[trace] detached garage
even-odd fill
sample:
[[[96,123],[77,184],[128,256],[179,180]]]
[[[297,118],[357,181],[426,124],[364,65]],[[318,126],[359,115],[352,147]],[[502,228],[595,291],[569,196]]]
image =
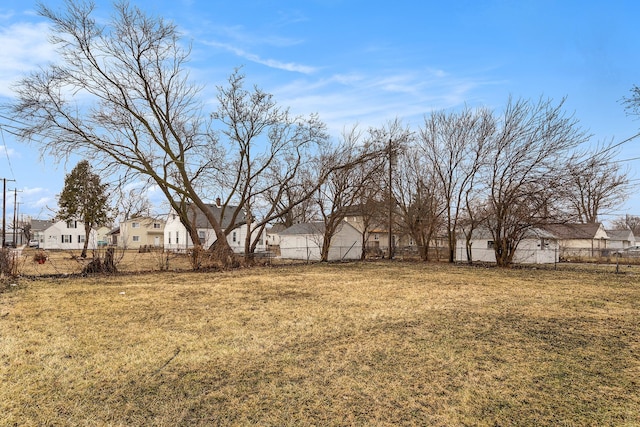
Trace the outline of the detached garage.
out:
[[[319,261],[324,238],[325,227],[323,222],[309,222],[296,224],[284,230],[279,233],[281,258],[290,259],[297,259],[311,261]],[[328,261],[351,260],[355,260],[360,259],[362,252],[362,236],[358,230],[346,222],[342,222],[331,240],[331,245],[329,251]]]

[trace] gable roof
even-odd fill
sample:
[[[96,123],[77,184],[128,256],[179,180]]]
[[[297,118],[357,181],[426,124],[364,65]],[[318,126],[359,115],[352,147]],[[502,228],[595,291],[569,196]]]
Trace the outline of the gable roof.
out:
[[[276,223],[271,227],[266,230],[267,234],[278,234],[283,231],[287,228],[285,224],[280,223]]]
[[[321,221],[315,221],[317,222],[301,223],[296,224],[278,233],[281,235],[294,235],[317,234],[324,234],[325,228],[325,223]]]
[[[31,231],[43,231],[47,229],[52,223],[52,221],[48,220],[39,220],[33,219],[30,221],[31,225]]]
[[[315,221],[313,222],[303,223],[299,223],[292,226],[284,230],[279,233],[280,236],[293,235],[324,235],[326,227],[324,221]],[[344,227],[348,227],[360,233],[354,226],[345,221],[340,221],[335,231],[336,234],[342,231]]]
[[[634,239],[634,235],[632,231],[632,230],[627,229],[624,229],[620,230],[606,230],[607,235],[609,236],[611,240],[624,241],[633,241]]]
[[[208,204],[206,205],[220,223],[222,229],[228,228],[231,224],[233,214],[237,207],[238,206],[226,206],[224,210],[224,215],[221,222],[222,207],[215,204]],[[212,228],[203,211],[193,204],[188,202],[187,207],[187,214],[189,219],[192,219],[195,210],[196,218],[195,224],[197,229],[203,229]],[[246,223],[246,217],[245,213],[242,209],[236,218],[236,224],[241,225]]]
[[[556,235],[560,239],[594,239],[596,234],[602,227],[601,223],[590,223],[586,224],[574,223],[568,223],[566,224],[554,224],[546,225],[545,229]]]
[[[540,228],[531,227],[525,230],[524,237],[526,239],[539,239],[541,238],[554,240],[558,238],[551,231]],[[472,235],[472,239],[477,240],[492,240],[493,236],[490,230],[484,227],[480,227],[473,230]],[[464,232],[459,235],[463,236]]]

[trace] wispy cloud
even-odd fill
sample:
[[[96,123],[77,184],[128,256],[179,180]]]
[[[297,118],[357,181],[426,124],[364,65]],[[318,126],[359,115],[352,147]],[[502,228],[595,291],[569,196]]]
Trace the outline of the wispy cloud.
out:
[[[12,158],[16,157],[20,158],[20,153],[14,149],[8,147],[4,145],[0,145],[0,157],[4,157],[4,158],[8,157]]]
[[[28,188],[30,187],[24,187],[21,191],[23,196],[32,196],[40,194],[47,191],[46,189],[39,187]]]
[[[231,40],[236,44],[239,44],[247,46],[267,46],[281,48],[294,46],[303,43],[303,39],[297,38],[285,37],[273,34],[258,34],[247,30],[243,25],[237,25],[233,26],[218,26],[214,27],[214,32],[223,38]]]
[[[301,78],[278,87],[271,89],[279,102],[302,114],[317,112],[333,132],[340,131],[343,127],[358,123],[365,126],[379,126],[390,119],[398,118],[409,121],[421,122],[423,116],[434,110],[454,108],[471,103],[474,98],[474,93],[484,86],[493,84],[476,78],[453,75],[443,70],[427,69],[422,71],[399,71],[376,74],[367,74],[363,72],[347,74],[337,74],[329,77],[315,79],[309,78]]]
[[[317,68],[292,62],[284,62],[273,59],[266,59],[262,58],[258,55],[248,52],[238,47],[229,44],[212,41],[206,41],[208,42],[203,42],[204,44],[231,52],[237,56],[256,63],[264,65],[268,67],[281,70],[306,74],[311,74],[317,71]]]
[[[0,63],[0,95],[11,96],[11,85],[26,73],[35,69],[40,65],[54,60],[55,56],[54,48],[48,41],[49,27],[44,23],[29,23],[23,22],[0,28]]]

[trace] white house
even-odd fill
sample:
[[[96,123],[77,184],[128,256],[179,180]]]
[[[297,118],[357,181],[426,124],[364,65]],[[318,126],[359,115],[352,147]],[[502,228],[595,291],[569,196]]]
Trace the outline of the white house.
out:
[[[85,241],[85,228],[82,222],[74,220],[68,221],[59,221],[52,224],[44,230],[43,237],[44,240],[39,247],[46,249],[75,250],[79,250],[83,249]],[[97,231],[92,229],[89,234],[88,249],[96,249],[98,245]]]
[[[609,248],[611,249],[620,250],[625,249],[636,244],[635,236],[632,230],[626,229],[621,230],[606,230],[606,232],[609,237]]]
[[[590,223],[586,224],[572,223],[560,224],[546,225],[545,229],[557,237],[559,244],[560,252],[560,256],[565,257],[575,257],[586,256],[591,257],[604,255],[608,252],[610,239],[606,231],[601,223]]]
[[[45,233],[46,229],[52,225],[52,221],[48,220],[41,220],[31,219],[30,224],[30,230],[31,240],[37,240],[40,248],[44,248],[45,237]]]
[[[323,222],[313,222],[296,224],[284,230],[279,233],[280,241],[280,252],[282,258],[290,259],[313,260],[317,261],[320,260],[325,227]],[[342,221],[331,240],[328,261],[360,259],[362,252],[362,240],[361,233],[349,223]]]
[[[193,247],[193,243],[185,227],[180,220],[179,216],[175,212],[171,212],[168,216],[164,228],[164,245],[165,249],[175,251],[185,251]],[[192,212],[195,217],[196,228],[201,245],[205,248],[210,247],[217,239],[216,233],[212,228],[204,213],[193,205],[189,205],[188,209]],[[235,224],[239,224],[227,235],[227,240],[232,249],[236,253],[244,253],[245,246],[245,241],[248,231],[248,226],[246,222],[245,212],[241,212],[235,220]],[[219,203],[219,198],[216,204],[208,204],[207,206],[218,220],[222,217],[221,226],[224,231],[231,226],[232,215],[236,207],[232,206],[227,206],[224,210],[224,215],[222,215],[223,208]],[[258,252],[267,250],[264,235],[258,242],[256,249]]]
[[[541,229],[531,228],[519,243],[514,254],[513,262],[517,264],[545,264],[558,262],[559,256],[558,248],[559,247],[557,238],[550,232]],[[485,229],[473,230],[471,242],[471,249],[472,261],[477,262],[484,262],[495,263],[496,261],[493,238],[490,232]],[[466,244],[465,237],[457,239],[456,246],[456,258],[461,261],[467,260]]]

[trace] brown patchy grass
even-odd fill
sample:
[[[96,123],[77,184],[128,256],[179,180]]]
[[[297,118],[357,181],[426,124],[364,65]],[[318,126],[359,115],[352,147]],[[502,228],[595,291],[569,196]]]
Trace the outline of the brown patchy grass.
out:
[[[517,425],[640,426],[640,281],[638,276],[574,271],[509,270],[382,262],[251,269],[220,273],[164,273],[88,278],[23,281],[0,295],[0,412],[3,425],[264,425],[442,425],[513,426]]]

